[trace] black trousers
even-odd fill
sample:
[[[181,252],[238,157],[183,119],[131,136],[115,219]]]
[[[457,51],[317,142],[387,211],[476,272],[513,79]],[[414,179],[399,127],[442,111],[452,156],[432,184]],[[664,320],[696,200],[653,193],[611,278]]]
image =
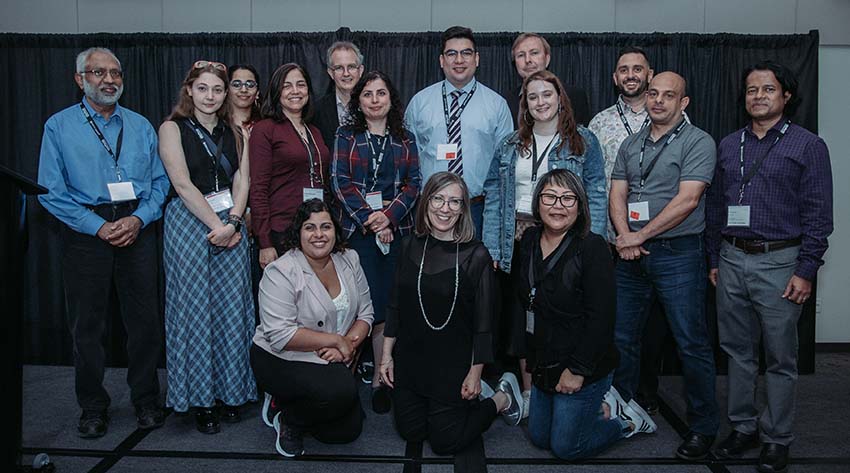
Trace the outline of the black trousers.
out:
[[[276,403],[282,410],[283,422],[309,432],[318,440],[325,443],[348,443],[357,439],[361,433],[364,414],[360,404],[358,386],[350,369],[341,363],[322,364],[284,360],[269,353],[253,343],[250,352],[252,365],[256,379],[262,390],[272,395]]]
[[[121,316],[127,335],[128,372],[127,379],[133,404],[137,407],[158,401],[159,385],[156,369],[163,348],[161,319],[157,288],[158,280],[156,236],[151,224],[143,228],[132,245],[122,248],[115,247],[97,237],[79,233],[63,225],[61,233],[62,241],[62,263],[68,323],[72,335],[76,378],[75,387],[78,404],[84,410],[103,410],[109,407],[111,400],[103,385],[105,362],[104,336],[109,316],[109,298],[114,284],[118,298]]]
[[[481,402],[473,401],[465,405],[450,405],[420,395],[412,390],[396,387],[392,392],[394,414],[396,427],[402,438],[409,442],[421,442],[428,440],[434,452],[441,455],[454,455],[454,472],[459,473],[481,473],[487,471],[485,454],[482,435],[489,427],[497,415],[495,404],[490,398]]]

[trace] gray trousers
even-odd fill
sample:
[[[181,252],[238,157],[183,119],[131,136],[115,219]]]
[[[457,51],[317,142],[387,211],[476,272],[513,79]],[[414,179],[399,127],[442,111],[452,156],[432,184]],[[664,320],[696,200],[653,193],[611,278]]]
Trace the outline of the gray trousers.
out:
[[[798,347],[797,324],[803,307],[781,297],[796,268],[799,246],[761,254],[748,254],[724,241],[721,246],[717,287],[717,316],[720,345],[729,357],[728,396],[728,416],[734,430],[747,434],[759,431],[761,442],[789,445],[793,440],[794,397],[797,378],[797,355]],[[755,404],[759,362],[759,340],[764,346],[766,366],[765,378],[767,405],[760,415]]]

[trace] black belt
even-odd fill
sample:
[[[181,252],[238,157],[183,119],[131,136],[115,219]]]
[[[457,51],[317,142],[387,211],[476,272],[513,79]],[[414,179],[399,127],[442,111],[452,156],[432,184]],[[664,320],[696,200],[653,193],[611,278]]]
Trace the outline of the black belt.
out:
[[[750,240],[728,236],[722,237],[732,245],[742,250],[748,254],[756,254],[765,253],[791,247],[798,246],[801,244],[801,238],[785,240],[775,240],[771,241],[765,240]]]
[[[130,216],[139,206],[139,200],[133,200],[131,201],[113,203],[107,203],[94,206],[92,205],[86,205],[84,206],[106,220],[112,222],[124,217]]]

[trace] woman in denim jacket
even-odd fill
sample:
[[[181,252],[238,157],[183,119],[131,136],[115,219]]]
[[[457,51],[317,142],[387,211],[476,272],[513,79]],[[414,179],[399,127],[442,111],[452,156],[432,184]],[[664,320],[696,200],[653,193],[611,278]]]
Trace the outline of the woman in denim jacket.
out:
[[[533,191],[537,180],[548,171],[555,169],[566,169],[580,177],[587,193],[592,232],[604,236],[607,230],[607,187],[601,146],[593,133],[576,123],[570,102],[559,79],[551,72],[543,70],[530,75],[523,84],[518,117],[519,129],[504,139],[498,146],[484,185],[485,197],[483,242],[488,249],[497,267],[506,273],[510,272],[514,250],[525,229],[537,223],[531,214]],[[531,386],[531,376],[525,372],[524,320],[509,321],[510,327],[508,353],[519,357],[523,381],[523,397],[526,408]],[[510,284],[508,277],[502,277],[503,283]]]

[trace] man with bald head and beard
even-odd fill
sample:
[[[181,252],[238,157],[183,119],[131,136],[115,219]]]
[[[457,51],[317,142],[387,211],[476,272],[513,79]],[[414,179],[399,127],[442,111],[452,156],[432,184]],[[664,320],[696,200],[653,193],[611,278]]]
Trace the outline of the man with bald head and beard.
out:
[[[690,430],[676,452],[677,457],[687,460],[701,460],[709,452],[718,428],[718,411],[715,395],[715,365],[705,317],[706,263],[702,236],[705,226],[705,190],[712,180],[716,159],[715,143],[709,135],[686,121],[683,113],[689,102],[684,78],[673,72],[663,72],[652,78],[646,96],[650,125],[625,139],[621,146],[613,169],[609,208],[612,221],[617,233],[616,248],[620,259],[616,264],[617,287],[617,316],[614,339],[621,356],[620,365],[615,372],[612,389],[606,397],[614,415],[623,413],[636,424],[635,432],[654,432],[655,424],[634,399],[640,369],[640,338],[652,299],[656,297],[663,307],[680,355],[688,401],[687,414]]]
[[[157,293],[157,242],[152,223],[160,218],[169,183],[157,151],[157,135],[146,118],[117,104],[123,90],[124,74],[119,60],[107,48],[90,48],[77,55],[75,81],[84,94],[83,100],[51,116],[45,124],[41,149],[38,180],[49,192],[39,197],[42,206],[60,221],[61,257],[68,321],[73,341],[76,397],[82,411],[77,432],[84,439],[104,436],[108,428],[110,398],[103,386],[105,353],[103,338],[109,318],[109,299],[114,284],[127,337],[128,366],[127,379],[139,429],[152,429],[163,425],[165,416],[159,405],[159,387],[156,369],[162,350],[162,330]]]

